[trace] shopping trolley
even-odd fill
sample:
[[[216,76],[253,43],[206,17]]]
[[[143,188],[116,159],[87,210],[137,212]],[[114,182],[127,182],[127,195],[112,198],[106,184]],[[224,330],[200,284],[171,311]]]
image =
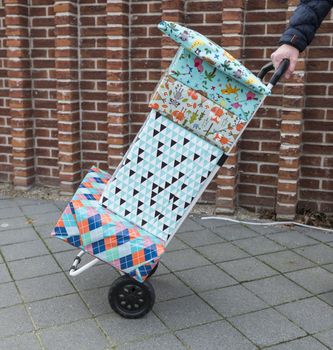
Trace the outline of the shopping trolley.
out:
[[[284,61],[266,86],[262,81],[263,77],[274,68],[272,64],[265,65],[257,77],[225,50],[199,33],[175,23],[163,21],[159,25],[160,30],[181,45],[171,64],[161,79],[152,95],[149,105],[151,109],[143,125],[113,175],[94,167],[90,169],[57,223],[51,234],[82,250],[75,258],[69,273],[74,277],[102,260],[116,268],[122,275],[111,284],[108,297],[111,308],[125,318],[140,318],[152,309],[155,299],[154,289],[148,280],[154,273],[167,246],[201,195],[228,157],[230,151],[266,97],[289,66],[289,60]],[[80,268],[81,256],[86,253],[96,258]]]

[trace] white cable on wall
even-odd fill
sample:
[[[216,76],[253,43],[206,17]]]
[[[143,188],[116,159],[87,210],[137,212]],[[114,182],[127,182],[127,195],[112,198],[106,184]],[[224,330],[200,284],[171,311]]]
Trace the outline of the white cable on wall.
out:
[[[333,232],[333,229],[324,228],[320,227],[313,226],[300,223],[291,221],[268,222],[255,222],[245,221],[234,219],[233,219],[226,217],[215,217],[211,216],[213,217],[204,217],[200,219],[204,220],[213,219],[218,220],[222,220],[231,222],[244,224],[249,225],[267,226],[282,225],[293,225],[305,227],[328,232]]]

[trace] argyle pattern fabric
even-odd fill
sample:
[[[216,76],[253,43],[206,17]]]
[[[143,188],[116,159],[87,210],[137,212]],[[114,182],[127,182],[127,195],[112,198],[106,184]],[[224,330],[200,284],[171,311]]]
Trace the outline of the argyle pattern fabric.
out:
[[[100,200],[101,204],[121,216],[125,218],[165,241],[175,232],[179,221],[188,211],[189,206],[196,197],[201,189],[206,186],[206,181],[212,171],[216,166],[223,154],[222,150],[204,140],[155,111],[151,111],[145,124],[120,165],[107,185]]]
[[[72,245],[81,249],[105,262],[110,264],[119,270],[129,274],[141,282],[145,279],[153,267],[154,267],[165,250],[163,241],[141,228],[101,206],[98,202],[105,187],[110,178],[109,174],[95,167],[93,167],[84,178],[74,196],[63,212],[54,229],[52,235],[57,237]]]
[[[149,261],[149,262],[143,265],[142,265],[135,269],[129,272],[129,275],[134,278],[140,281],[146,279],[144,278],[148,277],[151,272],[157,264],[159,262],[159,258],[157,258],[157,259]]]

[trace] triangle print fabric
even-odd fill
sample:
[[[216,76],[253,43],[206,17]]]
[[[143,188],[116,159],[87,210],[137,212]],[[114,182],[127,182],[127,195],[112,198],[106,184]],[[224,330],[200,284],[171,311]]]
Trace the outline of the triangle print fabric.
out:
[[[100,203],[107,208],[137,225],[154,235],[166,241],[175,231],[179,220],[187,213],[187,209],[205,184],[205,181],[216,166],[223,153],[220,149],[197,136],[163,116],[152,111],[136,139],[132,144],[127,154],[106,187],[101,198]]]

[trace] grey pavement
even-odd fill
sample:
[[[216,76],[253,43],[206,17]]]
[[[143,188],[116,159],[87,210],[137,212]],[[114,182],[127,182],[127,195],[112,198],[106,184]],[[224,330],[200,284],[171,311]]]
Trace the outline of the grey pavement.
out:
[[[66,203],[61,201],[41,200],[22,198],[1,198],[0,203],[0,349],[28,350],[41,349],[133,350],[138,349],[183,350],[318,350],[333,349],[333,233],[319,231],[314,229],[284,226],[258,226],[239,224],[215,220],[202,220],[200,216],[191,215],[184,223],[162,258],[157,273],[150,279],[156,294],[156,302],[152,311],[142,319],[130,320],[122,318],[113,312],[108,303],[108,287],[120,274],[107,264],[100,263],[78,276],[71,278],[67,273],[76,254],[76,249],[60,240],[50,237],[50,233]],[[83,263],[91,260],[90,256],[83,256]]]

